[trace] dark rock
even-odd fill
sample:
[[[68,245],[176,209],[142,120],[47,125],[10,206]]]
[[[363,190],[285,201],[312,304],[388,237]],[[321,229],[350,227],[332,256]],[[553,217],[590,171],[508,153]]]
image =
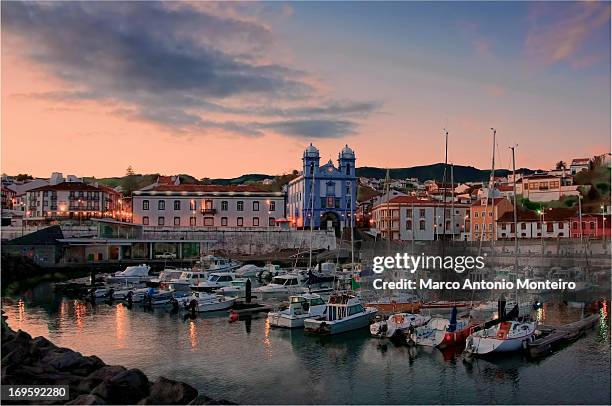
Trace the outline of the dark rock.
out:
[[[30,364],[32,361],[30,354],[26,346],[14,346],[7,351],[3,350],[3,354],[5,354],[2,359],[2,365],[19,365]]]
[[[41,360],[41,362],[59,371],[70,371],[77,375],[86,376],[103,366],[105,364],[97,357],[83,357],[80,353],[69,350],[59,348],[48,352]]]
[[[198,395],[198,391],[189,385],[162,377],[161,377],[150,387],[150,395],[146,398],[140,401],[139,404],[187,404],[195,399]]]
[[[146,376],[139,369],[130,369],[114,376],[110,379],[99,384],[91,393],[100,396],[109,403],[116,404],[134,404],[149,395],[149,382]]]
[[[80,395],[73,400],[65,404],[74,405],[103,405],[107,403],[104,400],[98,396],[91,394],[82,394],[84,395]]]
[[[109,380],[116,375],[125,371],[126,371],[126,368],[119,366],[112,366],[106,365],[93,372],[89,375],[80,381],[76,389],[78,391],[82,393],[87,393],[91,392],[94,388],[104,381],[108,381]]]

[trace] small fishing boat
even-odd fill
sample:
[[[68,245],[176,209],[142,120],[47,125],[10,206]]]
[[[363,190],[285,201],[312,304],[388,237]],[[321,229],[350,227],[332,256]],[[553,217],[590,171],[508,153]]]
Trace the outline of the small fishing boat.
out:
[[[397,313],[388,317],[388,319],[379,321],[370,325],[370,331],[372,336],[379,338],[391,338],[400,334],[403,339],[411,327],[414,328],[425,325],[431,318],[430,316],[408,313]]]
[[[472,328],[472,333],[466,340],[466,352],[468,356],[482,356],[497,353],[518,351],[527,346],[530,341],[534,340],[537,322],[533,321],[525,321],[515,320],[518,316],[519,312],[518,305],[515,305],[511,312],[501,317]]]
[[[324,311],[323,315],[315,318],[308,318],[304,320],[305,331],[312,333],[326,335],[331,335],[338,334],[367,327],[375,317],[378,311],[376,308],[368,307],[364,307],[361,303],[358,298],[350,294],[335,294],[331,295]]]
[[[326,306],[324,300],[317,294],[306,293],[306,294],[291,296],[289,298],[289,305],[286,309],[267,313],[270,326],[274,327],[295,328],[304,326],[304,319],[322,316]]]

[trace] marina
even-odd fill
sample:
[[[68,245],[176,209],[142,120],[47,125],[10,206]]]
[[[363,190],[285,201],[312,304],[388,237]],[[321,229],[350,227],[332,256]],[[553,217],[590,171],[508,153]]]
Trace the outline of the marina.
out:
[[[72,299],[57,291],[49,284],[43,284],[25,292],[19,297],[3,298],[3,308],[13,329],[23,329],[34,336],[43,335],[59,345],[67,346],[86,355],[95,354],[108,363],[116,363],[141,369],[154,379],[161,375],[185,382],[211,396],[241,403],[428,403],[458,403],[491,404],[501,396],[515,403],[530,403],[536,395],[544,403],[605,403],[610,395],[609,366],[610,320],[605,303],[593,317],[582,318],[586,308],[562,303],[546,303],[534,313],[541,333],[552,332],[532,342],[528,350],[484,358],[474,357],[467,362],[462,345],[440,348],[422,341],[432,333],[421,333],[421,345],[372,338],[367,328],[357,329],[347,328],[348,332],[324,336],[309,333],[300,328],[274,328],[270,317],[283,302],[251,303],[236,301],[233,309],[192,314],[182,307],[175,313],[170,305],[150,307],[120,301]],[[547,379],[553,379],[568,388],[576,388],[561,395],[543,388]],[[448,332],[448,316],[441,316],[435,324],[424,324],[416,330],[429,326]],[[543,349],[560,331],[567,344]],[[581,338],[569,341],[566,337],[578,322]],[[338,298],[338,317],[344,318],[339,309],[355,300]],[[567,369],[589,366],[578,376],[566,373]],[[301,370],[290,383],[285,380],[287,370]],[[290,307],[303,309],[301,299],[288,301]],[[450,382],[467,390],[447,390]],[[585,384],[590,386],[588,394],[577,393]],[[482,382],[487,383],[487,391],[482,391]],[[538,347],[537,359],[531,353]],[[422,325],[429,318],[417,320]],[[467,314],[467,309],[461,308],[460,313]]]

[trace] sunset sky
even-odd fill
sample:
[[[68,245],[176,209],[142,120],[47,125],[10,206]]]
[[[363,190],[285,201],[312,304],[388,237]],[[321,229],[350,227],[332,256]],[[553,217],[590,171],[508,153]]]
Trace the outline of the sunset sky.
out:
[[[137,173],[186,173],[199,177],[232,177],[247,173],[279,174],[300,167],[302,150],[311,142],[320,148],[322,160],[335,159],[345,143],[356,150],[358,166],[405,167],[444,161],[444,127],[449,130],[449,162],[485,168],[491,166],[491,127],[498,128],[498,167],[510,167],[509,145],[517,144],[517,166],[548,169],[558,161],[610,152],[610,6],[609,2],[339,3],[165,3],[144,2],[116,3],[2,3],[2,112],[1,171],[11,174],[24,173],[47,177],[53,171],[82,176],[122,176],[130,164]]]

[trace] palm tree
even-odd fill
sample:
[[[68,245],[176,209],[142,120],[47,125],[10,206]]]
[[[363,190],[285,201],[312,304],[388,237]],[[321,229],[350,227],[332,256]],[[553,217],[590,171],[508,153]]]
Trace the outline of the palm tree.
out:
[[[556,169],[558,170],[565,169],[567,168],[567,164],[563,161],[562,160],[556,163]]]

